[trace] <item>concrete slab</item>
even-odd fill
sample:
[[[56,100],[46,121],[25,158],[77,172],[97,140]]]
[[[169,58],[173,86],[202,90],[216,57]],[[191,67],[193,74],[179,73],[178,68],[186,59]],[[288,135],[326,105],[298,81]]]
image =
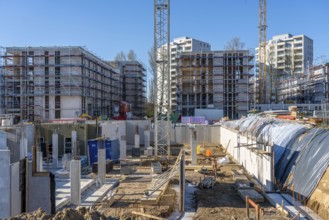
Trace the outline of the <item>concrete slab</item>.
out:
[[[86,206],[88,207],[93,205],[97,202],[101,201],[107,194],[107,193],[118,185],[118,182],[108,181],[99,188],[95,186],[89,189],[82,195],[81,206]]]
[[[264,197],[259,193],[255,190],[253,189],[240,189],[239,188],[238,193],[243,200],[245,201],[246,196],[248,196],[252,201],[257,203],[258,202],[264,202]]]
[[[284,205],[284,210],[289,213],[289,214],[293,216],[297,216],[299,212],[297,209],[286,200],[285,199],[285,198],[280,195],[282,194],[274,193],[266,193],[265,195],[267,199],[273,206],[278,207],[282,207],[282,200]],[[301,212],[300,216],[300,220],[307,220],[308,218],[304,215]]]
[[[60,180],[56,180],[56,210],[58,210],[67,205],[70,203],[70,183],[69,179],[58,179]],[[95,180],[93,179],[81,179],[81,186],[80,184],[81,189],[81,193],[83,193],[85,191],[95,183]]]
[[[319,216],[312,210],[306,206],[303,205],[292,197],[291,195],[287,194],[282,194],[282,197],[291,204],[298,210],[304,213],[305,213],[306,216],[312,219],[321,220],[323,219]]]

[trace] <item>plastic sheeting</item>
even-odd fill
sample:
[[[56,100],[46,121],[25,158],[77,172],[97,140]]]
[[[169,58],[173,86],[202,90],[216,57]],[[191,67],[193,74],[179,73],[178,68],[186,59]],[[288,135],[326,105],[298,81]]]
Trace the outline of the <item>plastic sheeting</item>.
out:
[[[236,130],[247,136],[251,135],[256,137],[258,143],[266,145],[273,145],[275,169],[275,175],[276,179],[294,191],[304,196],[309,197],[317,185],[329,165],[329,131],[321,129],[310,129],[301,124],[284,121],[271,118],[262,117],[258,115],[254,115],[235,121],[224,122],[223,126]]]

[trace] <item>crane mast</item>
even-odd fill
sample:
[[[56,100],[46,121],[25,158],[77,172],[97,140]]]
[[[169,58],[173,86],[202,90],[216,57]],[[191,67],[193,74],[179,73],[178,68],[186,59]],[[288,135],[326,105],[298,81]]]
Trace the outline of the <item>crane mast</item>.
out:
[[[259,0],[259,26],[258,24],[259,32],[259,36],[258,57],[258,66],[259,74],[258,72],[259,84],[259,104],[265,104],[267,101],[266,77],[266,27],[267,29],[266,20],[266,0]]]
[[[167,153],[168,157],[170,154],[170,137],[171,125],[170,121],[171,105],[171,88],[170,65],[170,0],[154,0],[154,56],[156,65],[156,69],[154,79],[155,98],[154,102],[154,135],[155,155]]]

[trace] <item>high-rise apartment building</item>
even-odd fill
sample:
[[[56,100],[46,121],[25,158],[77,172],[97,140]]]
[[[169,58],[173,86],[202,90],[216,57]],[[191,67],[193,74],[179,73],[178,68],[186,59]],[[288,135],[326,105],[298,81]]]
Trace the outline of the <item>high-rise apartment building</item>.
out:
[[[250,71],[253,66],[252,62],[253,56],[250,55],[248,50],[237,50],[235,51],[211,51],[203,53],[197,52],[192,53],[186,52],[180,54],[177,59],[178,63],[177,82],[178,109],[181,109],[180,113],[185,116],[188,115],[193,116],[195,113],[195,109],[205,109],[207,108],[223,110],[223,115],[233,119],[246,115],[249,109],[249,79],[251,75]]]
[[[1,80],[1,103],[2,113],[18,115],[22,120],[44,120],[60,118],[69,118],[76,117],[83,113],[91,115],[113,115],[114,107],[118,105],[120,100],[119,93],[119,82],[117,76],[118,73],[107,63],[82,47],[9,47],[5,48],[1,48],[0,60]]]
[[[266,103],[274,103],[282,101],[280,97],[285,96],[279,93],[287,89],[282,88],[279,92],[278,87],[282,87],[282,83],[283,84],[290,86],[291,77],[296,83],[298,78],[302,78],[304,74],[307,74],[307,69],[312,66],[313,60],[313,40],[305,35],[300,35],[294,36],[290,34],[284,34],[273,36],[266,44],[266,63],[267,67],[266,74]],[[257,63],[264,63],[264,55],[258,53],[258,48],[256,48],[256,59]]]
[[[211,48],[210,44],[205,42],[188,37],[179,37],[181,38],[176,38],[171,42],[170,43],[170,64],[171,86],[171,102],[172,110],[175,111],[180,111],[182,110],[177,108],[180,106],[177,102],[177,63],[176,59],[181,53],[186,52],[207,52],[211,50]]]

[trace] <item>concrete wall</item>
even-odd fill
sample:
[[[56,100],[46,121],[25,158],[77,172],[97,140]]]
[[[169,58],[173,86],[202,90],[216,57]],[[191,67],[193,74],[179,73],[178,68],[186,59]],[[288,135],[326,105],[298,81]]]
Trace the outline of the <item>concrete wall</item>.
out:
[[[51,179],[50,181],[49,173],[37,173],[33,174],[32,171],[32,162],[29,162],[28,165],[28,171],[29,169],[27,185],[28,183],[28,195],[27,200],[28,208],[27,212],[32,212],[38,209],[38,208],[42,208],[47,214],[50,214],[52,210],[51,195]]]
[[[81,110],[82,106],[82,97],[80,96],[61,96],[61,118],[73,118],[77,117],[76,111],[79,111],[78,115],[80,115],[82,114]]]
[[[220,127],[218,126],[214,126],[206,125],[208,126],[202,125],[197,125],[196,124],[195,129],[197,133],[197,144],[201,144],[206,145],[208,144],[211,145],[215,144],[216,145],[220,143],[220,135],[219,137],[220,131]],[[182,144],[189,145],[191,140],[191,130],[192,129],[187,126],[184,126],[180,127],[175,127],[172,131],[171,142],[174,144]]]
[[[272,176],[273,172],[272,167],[272,161],[270,155],[258,154],[253,150],[247,147],[242,147],[242,145],[247,144],[255,144],[256,142],[250,137],[239,135],[237,131],[228,129],[224,127],[220,127],[220,142],[225,149],[228,145],[227,152],[232,155],[238,162],[240,164],[262,184],[265,188],[265,190],[270,191],[273,189],[273,180]],[[248,147],[255,147],[264,148],[264,146],[258,145],[253,145]]]
[[[17,215],[21,213],[21,198],[20,183],[20,179],[19,175],[20,173],[19,166],[19,162],[18,162],[11,164],[10,168],[11,176],[11,181],[10,190],[11,198],[10,202],[11,206],[11,216],[13,216]]]
[[[10,215],[10,151],[3,146],[0,145],[0,190],[1,194],[0,199],[0,219],[7,219]]]
[[[140,143],[143,144],[144,142],[144,132],[146,124],[150,129],[151,127],[151,122],[148,120],[127,120],[126,123],[126,141],[127,145],[134,145],[135,140],[134,138],[135,134],[135,130],[137,126],[138,126],[140,138]]]
[[[195,116],[205,116],[205,119],[209,121],[216,120],[218,120],[223,117],[224,111],[223,113],[223,109],[195,109]]]
[[[64,152],[64,142],[65,138],[71,138],[71,131],[76,129],[77,133],[77,144],[80,155],[87,155],[87,142],[88,138],[91,139],[88,134],[88,126],[90,125],[84,124],[68,123],[64,124],[56,123],[43,123],[41,126],[41,135],[48,144],[52,144],[52,135],[55,129],[58,135],[58,156],[62,156]]]
[[[121,136],[125,136],[126,134],[126,121],[117,121],[113,120],[111,121],[104,121],[100,123],[101,131],[101,136],[104,136],[110,138],[121,138]],[[118,131],[118,132],[115,131],[119,130]]]

